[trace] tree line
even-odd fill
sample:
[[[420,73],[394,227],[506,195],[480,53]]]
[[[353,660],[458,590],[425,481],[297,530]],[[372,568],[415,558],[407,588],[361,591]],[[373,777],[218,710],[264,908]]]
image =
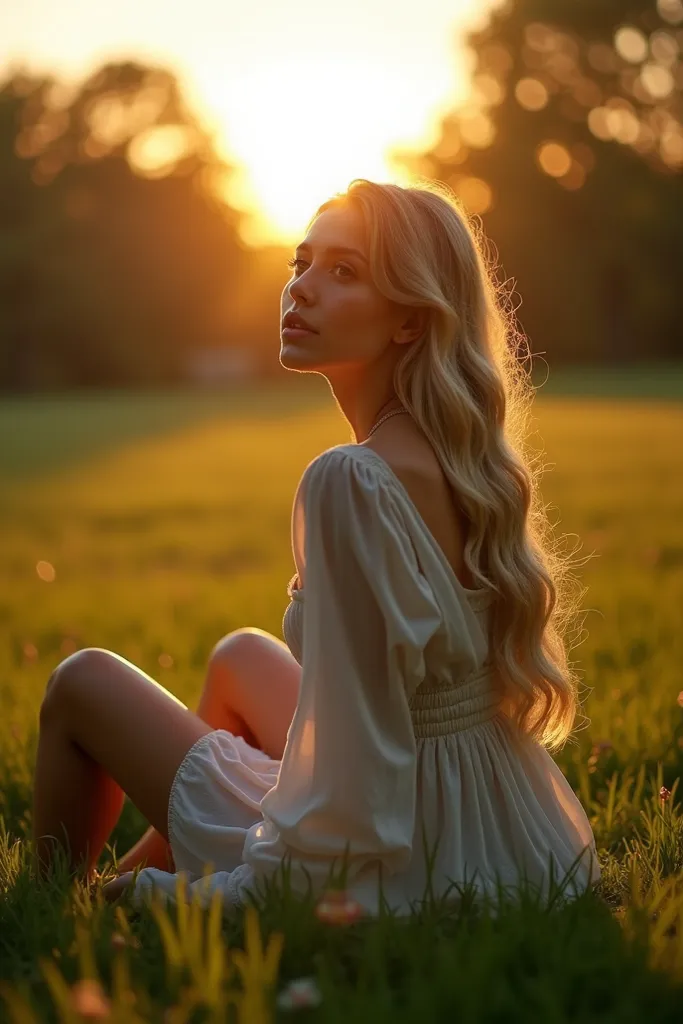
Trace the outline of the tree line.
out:
[[[87,387],[163,386],[185,380],[197,351],[248,349],[260,374],[279,373],[279,295],[289,274],[282,246],[252,250],[240,236],[243,214],[227,202],[225,185],[234,169],[218,156],[216,143],[187,104],[171,70],[131,61],[106,64],[69,92],[58,80],[14,69],[0,84],[0,389],[5,392]],[[424,153],[393,152],[394,159],[418,174],[449,183],[486,231],[532,350],[554,363],[669,358],[682,355],[680,275],[683,253],[683,0],[506,0],[466,42],[473,60],[471,98],[444,115],[439,141]]]

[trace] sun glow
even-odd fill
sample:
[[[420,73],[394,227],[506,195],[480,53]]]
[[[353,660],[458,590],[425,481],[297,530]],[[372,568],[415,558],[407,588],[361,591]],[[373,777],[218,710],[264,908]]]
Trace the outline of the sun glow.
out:
[[[161,4],[161,0],[119,5],[114,19],[103,18],[96,5],[84,5],[78,0],[36,1],[14,6],[7,17],[0,2],[0,63],[23,57],[74,86],[106,61],[138,60],[169,68],[177,76],[181,94],[232,171],[219,185],[229,203],[245,211],[240,230],[247,244],[289,243],[298,237],[318,204],[359,177],[402,182],[406,176],[391,150],[412,154],[439,140],[439,119],[467,97],[472,62],[462,47],[464,33],[487,23],[491,8],[503,0],[420,0],[420,4],[381,0],[345,0],[344,5],[325,5],[316,0],[298,0],[296,6],[273,0],[238,5],[196,0],[191,4]],[[131,159],[142,174],[155,178],[181,152],[184,140],[156,131],[139,140]],[[477,91],[496,103],[496,82],[489,76],[478,76]],[[489,127],[482,121],[471,124],[472,133],[483,140]],[[648,86],[661,92],[665,84],[649,72]],[[659,0],[673,10],[678,0]]]
[[[241,165],[226,186],[226,199],[251,214],[246,241],[254,246],[273,239],[274,233],[285,244],[296,240],[317,206],[336,192],[343,191],[354,177],[366,177],[380,181],[408,182],[408,176],[392,158],[392,148],[412,149],[437,142],[439,100],[453,95],[452,71],[446,66],[425,76],[418,93],[414,75],[408,76],[403,66],[366,66],[351,55],[306,60],[305,75],[295,63],[284,58],[243,74],[231,95],[221,95],[217,85],[208,89],[219,135],[221,125],[231,148],[223,154],[230,163]],[[434,116],[425,118],[425,91],[434,96]]]

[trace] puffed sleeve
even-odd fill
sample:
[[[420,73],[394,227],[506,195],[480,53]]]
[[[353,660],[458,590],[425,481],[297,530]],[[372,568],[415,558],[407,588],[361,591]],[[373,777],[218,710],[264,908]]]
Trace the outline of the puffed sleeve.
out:
[[[389,875],[407,868],[411,857],[415,813],[416,751],[408,698],[425,676],[424,649],[442,622],[441,610],[425,578],[419,574],[416,556],[391,489],[370,465],[342,451],[330,449],[308,465],[297,492],[292,516],[294,549],[300,543],[304,563],[302,672],[299,702],[291,724],[277,782],[260,803],[263,821],[249,829],[242,857],[254,877],[272,874],[289,854],[292,886],[306,892],[309,874],[315,890],[324,885],[334,858],[342,858],[349,843],[348,884],[380,861]]]

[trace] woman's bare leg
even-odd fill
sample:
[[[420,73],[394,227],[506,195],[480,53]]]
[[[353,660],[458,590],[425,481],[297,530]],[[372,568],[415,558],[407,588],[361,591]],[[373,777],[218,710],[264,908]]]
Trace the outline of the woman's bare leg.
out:
[[[151,825],[134,846],[118,860],[118,871],[123,872],[132,870],[138,865],[158,868],[175,874],[175,867],[169,842]],[[235,735],[240,735],[253,746],[257,746],[255,739],[245,723],[227,707],[222,708],[216,697],[215,688],[215,672],[209,671],[199,703],[195,713],[215,729],[227,729]]]
[[[259,629],[244,629],[229,634],[218,643],[211,654],[201,696],[195,713],[214,729],[225,729],[276,759],[281,759],[286,741],[286,734],[297,704],[300,682],[300,667],[282,641]],[[118,862],[120,872],[131,871],[138,865],[176,872],[169,844],[154,827],[149,827],[140,839]]]
[[[123,657],[102,648],[85,648],[64,659],[50,676],[40,710],[40,723],[33,798],[33,823],[35,866],[39,878],[49,873],[58,847],[66,850],[70,869],[84,869],[88,879],[93,876],[100,853],[118,819],[125,793],[166,839],[168,804],[172,783],[185,756],[197,740],[211,731],[209,726],[156,681]]]

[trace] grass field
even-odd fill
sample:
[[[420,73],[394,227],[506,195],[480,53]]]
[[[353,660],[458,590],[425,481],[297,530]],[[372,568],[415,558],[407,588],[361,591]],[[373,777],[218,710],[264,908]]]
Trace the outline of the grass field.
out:
[[[49,893],[32,886],[24,841],[29,838],[38,710],[48,677],[62,658],[79,647],[106,646],[137,664],[192,707],[196,704],[210,650],[221,636],[243,625],[256,625],[280,637],[288,581],[294,571],[290,546],[290,511],[294,488],[306,464],[325,448],[352,440],[322,379],[230,393],[7,399],[0,401],[0,978],[0,1021],[84,1020],[69,1008],[78,979],[99,978],[112,1003],[109,1021],[281,1020],[360,1021],[635,1021],[646,1013],[651,1022],[679,1019],[683,986],[683,823],[677,791],[683,756],[683,370],[647,368],[639,375],[584,374],[552,375],[552,384],[537,393],[533,443],[545,448],[543,496],[570,547],[592,557],[580,571],[587,592],[583,642],[572,652],[582,674],[590,726],[555,758],[584,803],[596,836],[603,874],[598,892],[561,911],[511,907],[493,923],[466,907],[456,915],[426,909],[407,922],[369,921],[347,929],[321,923],[311,911],[274,892],[256,917],[237,915],[220,922],[207,913],[133,911],[124,901],[112,906],[65,874]],[[322,998],[319,1007],[289,1011],[275,1006],[275,994],[297,977],[315,977]],[[270,987],[258,964],[255,930],[284,935],[276,982]],[[120,855],[144,831],[145,821],[129,801],[110,841]],[[246,947],[245,962],[231,953]]]

